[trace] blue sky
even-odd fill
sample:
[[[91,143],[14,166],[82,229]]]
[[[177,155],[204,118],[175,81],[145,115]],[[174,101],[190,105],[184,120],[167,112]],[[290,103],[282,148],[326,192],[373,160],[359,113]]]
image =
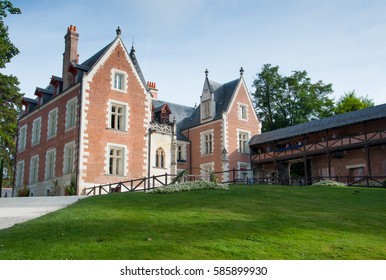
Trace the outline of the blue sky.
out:
[[[362,0],[296,0],[290,1],[270,0],[164,0],[114,0],[104,1],[76,0],[56,1],[40,0],[28,1],[11,1],[17,7],[21,8],[23,14],[6,17],[11,39],[21,52],[13,59],[4,72],[13,74],[19,77],[21,90],[31,98],[36,87],[46,87],[52,74],[61,76],[62,58],[64,47],[64,36],[69,25],[76,25],[79,33],[79,46],[80,62],[84,61],[112,41],[116,35],[115,31],[118,25],[122,30],[122,37],[129,50],[134,39],[136,54],[146,80],[157,82],[160,99],[191,106],[199,102],[205,75],[205,68],[209,69],[209,79],[223,83],[239,78],[239,67],[245,68],[244,77],[250,90],[253,91],[252,82],[264,64],[279,65],[282,75],[290,75],[292,70],[306,70],[314,83],[319,80],[333,84],[334,98],[338,99],[345,92],[354,90],[361,96],[367,95],[377,104],[386,103],[386,2]]]

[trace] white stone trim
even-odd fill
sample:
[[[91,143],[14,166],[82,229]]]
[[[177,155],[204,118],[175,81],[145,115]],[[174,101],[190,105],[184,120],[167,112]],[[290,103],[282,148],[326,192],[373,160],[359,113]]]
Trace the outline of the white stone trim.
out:
[[[249,154],[250,152],[249,146],[249,142],[251,138],[251,132],[247,130],[239,129],[239,128],[235,131],[237,131],[236,137],[237,141],[237,152],[239,152],[240,154],[239,135],[241,133],[246,133],[248,136],[247,143],[248,141],[247,147],[247,151],[244,153],[242,154]]]
[[[64,145],[63,156],[63,172],[62,170],[63,175],[65,175],[73,173],[75,171],[76,149],[75,141],[70,141],[72,142],[69,142]],[[74,151],[73,154],[73,162],[72,164],[73,168],[67,172],[66,171],[66,170],[68,167],[66,163],[67,162],[66,160],[68,156],[67,151],[68,147],[69,147],[72,146]]]
[[[249,109],[250,111],[249,105],[244,103],[238,102],[237,101],[237,106],[238,118],[240,121],[244,121],[245,122],[249,121]],[[246,111],[246,117],[245,120],[242,116],[242,107],[245,107]]]
[[[39,117],[35,119],[34,119],[32,123],[32,127],[31,142],[31,146],[34,146],[40,144],[41,138],[41,133],[42,119],[43,118]],[[35,131],[37,124],[38,123],[39,123],[38,130],[39,130],[38,132],[37,139],[35,139]]]
[[[124,93],[127,93],[128,91],[128,87],[129,83],[128,76],[127,72],[117,69],[113,68],[111,70],[111,82],[110,80],[111,88],[112,90]],[[123,83],[123,89],[119,89],[114,87],[115,80],[115,76],[116,74],[124,76],[123,77],[122,81]]]
[[[347,169],[363,168],[367,167],[366,166],[366,164],[356,164],[354,165],[347,165],[346,168]]]
[[[209,162],[207,163],[200,164],[200,176],[205,180],[209,180],[210,178],[210,173],[215,171],[215,162]],[[206,169],[208,166],[210,170],[208,175],[207,173],[206,175]]]
[[[45,174],[44,178],[46,179],[50,179],[55,177],[56,159],[56,148],[51,148],[46,151],[45,166]],[[48,166],[48,157],[52,152],[54,156],[53,167],[53,172],[52,177],[49,177],[48,171],[49,173]]]
[[[19,141],[18,146],[18,152],[20,152],[25,151],[27,142],[28,128],[27,124],[22,125],[19,130],[19,134],[18,141]],[[21,132],[24,128],[25,130],[24,135],[24,139],[22,139],[23,141],[21,142]]]
[[[17,162],[16,170],[15,175],[15,184],[16,188],[24,187],[23,186],[24,179],[25,167],[25,161],[23,160],[21,160]],[[19,172],[21,172],[20,177],[19,176]],[[22,169],[21,167],[22,165]]]
[[[200,152],[202,156],[212,154],[215,152],[214,149],[215,138],[214,135],[214,129],[210,129],[202,132],[200,132]],[[212,136],[212,149],[211,153],[205,153],[205,136],[211,134]]]
[[[106,127],[110,129],[112,129],[111,126],[111,111],[112,105],[117,105],[125,107],[125,114],[124,118],[125,122],[125,126],[123,130],[114,129],[114,130],[127,132],[130,126],[130,108],[128,103],[111,99],[109,99],[107,103],[107,120]]]
[[[65,126],[65,131],[71,130],[72,129],[76,127],[76,125],[78,114],[77,110],[79,105],[78,104],[78,98],[76,97],[73,98],[67,101],[66,105],[66,109]],[[74,112],[75,110],[74,120],[74,124],[68,123],[70,122],[69,115],[69,109],[71,105],[75,105]]]
[[[36,185],[38,183],[39,177],[39,155],[34,155],[36,156],[31,157],[30,162],[29,182],[29,185]],[[36,170],[37,170],[36,178],[36,182],[32,182],[32,177],[31,179],[32,171],[32,163],[36,158],[37,160],[37,166]]]
[[[48,115],[47,130],[47,140],[51,139],[55,137],[56,137],[57,133],[58,117],[58,109],[57,107],[50,111],[49,111]],[[51,136],[50,133],[50,128],[52,115],[55,111],[56,115],[55,125],[54,123],[55,130],[53,134]]]
[[[105,174],[109,176],[126,177],[128,173],[128,165],[129,167],[128,160],[128,150],[127,145],[118,144],[114,143],[107,143],[105,149]],[[123,174],[121,175],[109,175],[109,167],[110,149],[112,148],[118,148],[123,149]]]

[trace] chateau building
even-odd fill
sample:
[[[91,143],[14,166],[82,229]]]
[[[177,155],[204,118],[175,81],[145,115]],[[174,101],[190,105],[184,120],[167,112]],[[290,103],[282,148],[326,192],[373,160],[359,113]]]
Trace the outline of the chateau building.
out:
[[[83,194],[85,188],[106,183],[111,183],[167,173],[174,174],[181,170],[186,170],[188,174],[206,176],[213,171],[224,171],[229,169],[250,170],[249,140],[254,135],[260,134],[261,124],[257,118],[243,78],[243,68],[236,80],[222,84],[210,81],[206,70],[200,104],[196,107],[189,107],[159,100],[156,84],[145,79],[136,57],[134,48],[127,50],[120,36],[121,32],[119,28],[114,40],[83,63],[79,63],[78,44],[79,35],[75,26],[69,26],[65,38],[62,77],[52,76],[47,87],[35,89],[35,99],[27,98],[23,99],[24,111],[18,122],[15,186],[16,191],[25,186],[29,188],[31,196],[64,195],[63,186],[75,185],[77,194]],[[225,172],[220,180],[231,180]],[[251,176],[247,171],[235,176]],[[62,186],[60,193],[55,191],[55,186]]]

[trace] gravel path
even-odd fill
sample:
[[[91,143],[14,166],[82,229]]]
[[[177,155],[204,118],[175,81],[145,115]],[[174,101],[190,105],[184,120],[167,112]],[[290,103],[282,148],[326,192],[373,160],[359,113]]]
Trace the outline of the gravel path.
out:
[[[41,216],[65,207],[76,202],[81,199],[85,198],[87,196],[58,196],[54,197],[16,197],[0,198],[0,230],[6,228],[11,227],[16,224],[24,222]]]

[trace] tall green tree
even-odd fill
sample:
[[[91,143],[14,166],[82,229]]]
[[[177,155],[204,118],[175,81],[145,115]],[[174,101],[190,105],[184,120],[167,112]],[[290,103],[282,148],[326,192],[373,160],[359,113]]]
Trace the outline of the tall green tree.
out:
[[[335,106],[335,114],[340,114],[355,111],[374,106],[374,101],[366,96],[366,97],[357,96],[354,90],[353,91],[347,92],[338,100]]]
[[[14,76],[10,75],[10,76],[0,73],[0,197],[1,195],[2,187],[4,182],[11,187],[13,176],[13,172],[15,148],[15,136],[17,132],[17,117],[21,107],[22,95],[18,86],[20,81]],[[10,41],[8,31],[8,27],[4,22],[4,18],[6,18],[8,14],[20,14],[21,12],[19,8],[14,7],[10,1],[0,1],[0,69],[3,69],[7,63],[9,63],[12,58],[20,52]]]
[[[262,130],[264,132],[290,126],[333,115],[334,101],[328,97],[333,92],[331,84],[325,84],[321,81],[312,84],[311,79],[306,71],[293,71],[291,76],[284,76],[279,73],[279,67],[269,64],[265,64],[253,83],[255,90],[252,97],[256,111],[259,117],[263,122]]]

